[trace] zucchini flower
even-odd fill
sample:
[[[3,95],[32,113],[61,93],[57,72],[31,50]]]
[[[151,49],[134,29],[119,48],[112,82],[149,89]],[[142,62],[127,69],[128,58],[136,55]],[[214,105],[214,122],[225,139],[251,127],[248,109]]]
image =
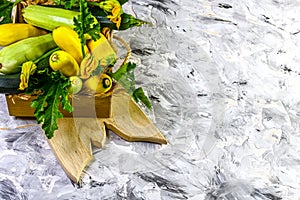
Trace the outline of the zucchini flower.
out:
[[[120,29],[119,28],[121,24],[121,15],[123,14],[122,7],[118,0],[104,0],[99,3],[100,9],[101,7],[104,11],[112,13],[106,17],[109,18],[111,22],[115,23],[118,29]]]
[[[106,37],[108,41],[111,42],[112,36],[112,30],[111,29],[107,27],[103,27],[101,32],[105,37],[105,39]]]
[[[28,86],[29,79],[30,75],[33,75],[37,68],[37,66],[33,63],[35,62],[29,61],[24,63],[23,63],[20,77],[20,81],[21,81],[19,85],[19,89],[21,90],[25,90]]]

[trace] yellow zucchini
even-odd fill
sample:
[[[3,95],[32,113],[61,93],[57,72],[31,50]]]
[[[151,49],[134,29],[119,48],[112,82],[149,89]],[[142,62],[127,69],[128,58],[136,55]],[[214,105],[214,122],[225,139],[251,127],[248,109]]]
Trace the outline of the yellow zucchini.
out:
[[[112,81],[111,77],[106,74],[101,74],[100,76],[96,75],[92,76],[84,82],[84,93],[93,94],[103,94],[107,92],[111,89],[112,85]]]
[[[0,46],[6,46],[18,41],[31,37],[43,35],[47,33],[46,31],[33,26],[29,24],[23,23],[18,23],[14,24],[10,23],[11,24],[4,24],[0,25]]]
[[[0,50],[0,72],[4,74],[12,74],[17,73],[21,71],[21,67],[20,67],[24,62],[29,61],[34,61],[48,51],[56,47],[56,45],[53,39],[51,34],[45,34],[47,35],[38,36],[25,39],[22,40],[5,47],[4,48]]]
[[[81,78],[85,79],[89,78],[93,71],[100,65],[103,69],[109,66],[110,65],[114,64],[117,58],[116,53],[113,49],[110,44],[106,38],[103,34],[101,34],[99,39],[95,41],[91,40],[87,41],[87,45],[91,53],[83,60],[80,66],[80,72]]]
[[[68,27],[60,26],[62,27],[57,27],[57,28],[53,30],[53,38],[58,47],[67,52],[72,56],[73,56],[79,65],[83,59],[83,56],[81,47],[81,43],[77,33],[72,29]],[[87,46],[85,46],[84,48],[86,55],[89,52]]]
[[[106,43],[106,41],[109,45],[109,43],[106,38],[102,33],[100,33],[100,37],[99,39],[95,41],[91,39],[87,41],[87,44],[88,48],[90,51],[91,52],[98,46],[103,43]],[[108,48],[112,49],[111,47]]]
[[[87,44],[88,48],[93,55],[96,60],[107,60],[107,58],[112,58],[116,59],[117,58],[116,53],[109,42],[104,35],[100,33],[100,38],[97,40],[96,41],[92,40],[88,40]],[[100,64],[103,66],[101,63]],[[110,64],[112,63],[107,63]]]
[[[75,76],[78,74],[79,70],[79,66],[74,58],[68,53],[64,51],[60,50],[53,52],[50,57],[49,60],[50,67],[55,71],[59,70],[62,73],[66,76]]]

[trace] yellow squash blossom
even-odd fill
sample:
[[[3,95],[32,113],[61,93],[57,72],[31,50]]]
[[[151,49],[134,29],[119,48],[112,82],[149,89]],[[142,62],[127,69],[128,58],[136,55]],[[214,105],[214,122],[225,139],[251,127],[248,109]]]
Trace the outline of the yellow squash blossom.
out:
[[[122,7],[118,0],[104,0],[106,1],[101,1],[99,5],[100,7],[101,8],[107,12],[109,12],[112,14],[107,16],[107,18],[109,18],[111,22],[115,23],[118,29],[120,29],[119,28],[121,24],[121,16],[123,12],[122,9]]]
[[[106,27],[102,28],[102,31],[101,32],[109,42],[111,42],[112,36],[112,30],[110,28]]]
[[[23,63],[20,77],[20,81],[21,81],[19,85],[19,89],[21,90],[25,90],[28,86],[29,76],[34,74],[34,73],[37,68],[37,67],[32,61],[28,61],[28,62]]]

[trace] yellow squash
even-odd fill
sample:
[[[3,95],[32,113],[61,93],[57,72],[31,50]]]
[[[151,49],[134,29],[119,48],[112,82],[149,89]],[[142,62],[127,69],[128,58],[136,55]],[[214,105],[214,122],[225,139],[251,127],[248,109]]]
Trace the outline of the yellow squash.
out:
[[[101,59],[109,57],[114,57],[116,60],[116,53],[109,42],[104,35],[100,33],[100,37],[99,39],[95,41],[91,40],[88,40],[87,43],[88,48],[93,55],[94,55],[96,59]]]
[[[110,65],[114,64],[117,58],[116,53],[113,49],[110,44],[106,38],[103,34],[101,34],[99,39],[95,41],[91,40],[88,40],[87,45],[91,53],[87,56],[85,58],[82,62],[80,66],[80,70],[81,78],[86,79],[90,77],[90,76],[96,68],[100,66],[104,69]]]
[[[88,40],[87,44],[90,51],[91,52],[99,45],[102,43],[107,41],[108,42],[105,36],[101,33],[100,32],[100,37],[99,39],[95,41],[91,39],[89,40]]]
[[[58,50],[51,54],[49,61],[50,66],[54,71],[58,70],[66,76],[75,76],[78,74],[79,70],[79,66],[74,58],[68,53],[64,51],[60,50]]]
[[[67,52],[72,56],[73,56],[79,65],[83,59],[83,56],[81,48],[81,43],[77,33],[72,29],[68,27],[61,26],[54,29],[52,34],[53,36],[53,38],[58,47]],[[86,45],[84,48],[85,53],[88,54],[88,49]]]
[[[80,92],[82,88],[83,83],[81,79],[77,76],[70,76],[69,79],[71,83],[71,86],[69,90],[69,93],[74,94],[76,94]]]
[[[112,81],[111,77],[106,74],[101,74],[100,76],[96,75],[92,76],[84,82],[84,87],[85,93],[94,94],[103,94],[110,90],[112,86]]]
[[[40,29],[29,24],[23,23],[18,23],[14,24],[10,23],[11,24],[4,24],[0,25],[0,46],[7,46],[18,41],[31,37],[43,35],[47,33],[45,30],[41,29]]]

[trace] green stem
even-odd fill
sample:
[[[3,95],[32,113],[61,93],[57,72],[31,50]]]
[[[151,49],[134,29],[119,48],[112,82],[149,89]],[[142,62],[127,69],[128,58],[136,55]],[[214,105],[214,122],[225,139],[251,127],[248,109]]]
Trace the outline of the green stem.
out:
[[[83,57],[85,57],[85,50],[84,52],[85,41],[83,41],[84,39],[84,16],[85,18],[84,13],[84,7],[83,9],[84,0],[80,0],[80,11],[81,15],[80,16],[81,26],[80,39],[82,40],[81,43],[81,48]]]
[[[87,2],[89,6],[90,5],[95,6],[99,6],[99,3],[95,2]]]
[[[39,63],[41,60],[47,57],[48,57],[54,52],[60,49],[61,48],[56,47],[58,48],[55,48],[49,51],[43,55],[39,57],[39,58],[34,61],[35,64]]]
[[[17,0],[15,1],[13,6],[15,6],[22,1],[24,0]]]

